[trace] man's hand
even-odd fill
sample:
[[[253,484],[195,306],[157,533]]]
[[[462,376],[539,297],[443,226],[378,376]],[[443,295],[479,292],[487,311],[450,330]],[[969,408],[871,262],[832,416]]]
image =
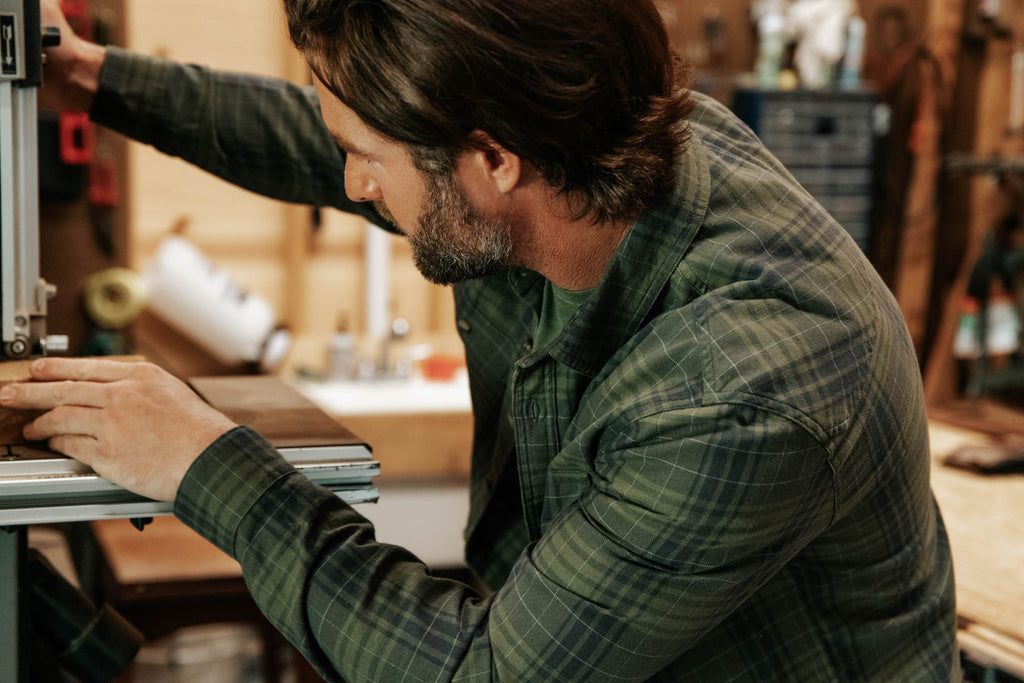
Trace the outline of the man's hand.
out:
[[[38,96],[40,107],[55,110],[88,112],[98,86],[99,75],[105,56],[105,49],[76,35],[68,23],[60,9],[58,0],[40,0],[42,26],[56,26],[60,31],[61,40],[59,45],[45,49],[46,63],[43,74],[43,85]]]
[[[44,358],[33,362],[29,371],[37,382],[9,385],[0,390],[0,407],[20,409],[43,409],[48,411],[24,428],[24,436],[30,440],[47,440],[51,449],[66,454],[91,466],[97,473],[126,488],[149,498],[171,501],[190,465],[209,444],[236,425],[228,418],[208,405],[183,383],[156,366],[148,363],[128,363],[109,360]]]

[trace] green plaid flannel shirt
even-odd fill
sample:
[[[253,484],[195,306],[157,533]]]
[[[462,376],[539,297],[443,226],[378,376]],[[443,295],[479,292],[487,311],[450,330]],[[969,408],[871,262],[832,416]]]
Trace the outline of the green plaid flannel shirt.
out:
[[[953,580],[948,542],[930,489],[927,427],[917,364],[899,310],[870,265],[844,232],[724,108],[700,96],[674,194],[646,211],[631,229],[591,298],[544,349],[532,345],[543,280],[533,272],[517,270],[454,286],[459,330],[466,348],[475,418],[470,515],[466,531],[467,561],[495,592],[482,598],[460,583],[431,577],[428,569],[405,549],[376,542],[372,526],[357,512],[297,474],[258,436],[243,426],[222,437],[193,464],[174,503],[176,515],[240,561],[252,594],[271,621],[331,680],[682,681],[945,681],[957,677]],[[110,50],[93,118],[260,193],[372,215],[372,208],[349,204],[343,190],[343,159],[320,123],[315,97],[306,88],[126,55]]]

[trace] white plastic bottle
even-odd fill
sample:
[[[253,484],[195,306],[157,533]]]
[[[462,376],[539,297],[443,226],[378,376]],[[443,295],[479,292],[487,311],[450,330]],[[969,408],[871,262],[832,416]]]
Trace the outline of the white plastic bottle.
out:
[[[860,86],[866,28],[864,20],[857,16],[853,16],[848,21],[846,34],[845,49],[840,67],[839,82],[840,88],[846,90],[855,90]]]
[[[764,89],[773,89],[778,87],[778,81],[785,49],[785,40],[784,36],[785,22],[778,2],[767,0],[759,9],[762,12],[757,22],[759,43],[756,67],[759,86]]]
[[[148,307],[158,316],[190,338],[216,358],[227,365],[253,364],[268,372],[274,370],[287,353],[292,341],[289,333],[276,325],[274,312],[266,300],[235,285],[226,272],[214,266],[199,249],[183,238],[173,234],[162,241],[153,260],[142,273],[148,299]]]

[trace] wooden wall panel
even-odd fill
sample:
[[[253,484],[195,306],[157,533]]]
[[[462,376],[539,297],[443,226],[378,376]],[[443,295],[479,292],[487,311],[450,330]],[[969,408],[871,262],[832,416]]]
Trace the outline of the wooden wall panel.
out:
[[[333,255],[315,256],[307,261],[307,283],[310,293],[306,298],[306,319],[305,332],[325,337],[333,332],[342,316],[347,319],[347,327],[352,333],[361,334],[364,329],[363,321],[365,316],[362,256],[341,256]]]
[[[133,254],[139,261],[151,254],[159,242],[182,220],[187,221],[189,239],[205,251],[218,252],[238,249],[268,253],[277,249],[281,241],[284,210],[282,204],[246,191],[199,170],[183,161],[162,154],[134,143],[131,147]]]
[[[399,249],[394,260],[395,265],[392,275],[392,306],[395,316],[408,320],[411,337],[418,331],[435,329],[436,324],[432,317],[433,310],[431,287],[419,286],[423,280],[407,251]]]
[[[324,209],[322,213],[321,228],[316,232],[313,247],[315,253],[319,255],[336,254],[349,254],[361,251],[364,247],[364,233],[365,219],[359,216],[331,209]]]
[[[126,4],[127,30],[131,48],[145,52],[166,55],[173,58],[258,73],[276,75],[282,72],[282,55],[285,49],[286,36],[281,5],[278,0],[161,0],[129,0]]]
[[[718,69],[724,72],[733,73],[752,68],[755,54],[754,29],[750,19],[750,0],[729,0],[693,2],[685,0],[655,0],[661,12],[673,44],[696,67]],[[707,39],[709,26],[716,22],[722,27],[721,42],[710,46]]]
[[[280,244],[284,206],[234,187],[182,162],[168,158],[148,147],[133,143],[130,149],[132,200],[130,213],[134,238],[133,260],[137,262],[148,254],[161,235],[183,215],[189,216],[196,234],[190,236],[201,246],[216,249],[239,242],[246,244],[258,243],[268,250]],[[130,0],[127,9],[127,28],[130,48],[139,52],[228,69],[278,76],[284,75],[286,42],[280,6],[278,0],[223,0],[213,3],[202,0]]]
[[[347,328],[353,334],[363,334],[365,315],[365,266],[364,262],[365,220],[358,216],[334,210],[322,210],[320,228],[309,237],[301,266],[305,277],[303,295],[305,316],[301,328],[306,335],[315,335],[319,346],[326,344],[327,338],[338,326],[343,317]],[[303,226],[295,226],[299,231]]]

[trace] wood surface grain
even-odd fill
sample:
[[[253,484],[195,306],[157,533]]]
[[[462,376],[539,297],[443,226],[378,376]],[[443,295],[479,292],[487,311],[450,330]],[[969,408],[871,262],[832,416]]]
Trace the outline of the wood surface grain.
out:
[[[210,404],[238,423],[248,426],[279,448],[363,444],[362,440],[341,425],[295,389],[274,376],[226,376],[222,377],[195,377],[188,379],[192,388]]]

